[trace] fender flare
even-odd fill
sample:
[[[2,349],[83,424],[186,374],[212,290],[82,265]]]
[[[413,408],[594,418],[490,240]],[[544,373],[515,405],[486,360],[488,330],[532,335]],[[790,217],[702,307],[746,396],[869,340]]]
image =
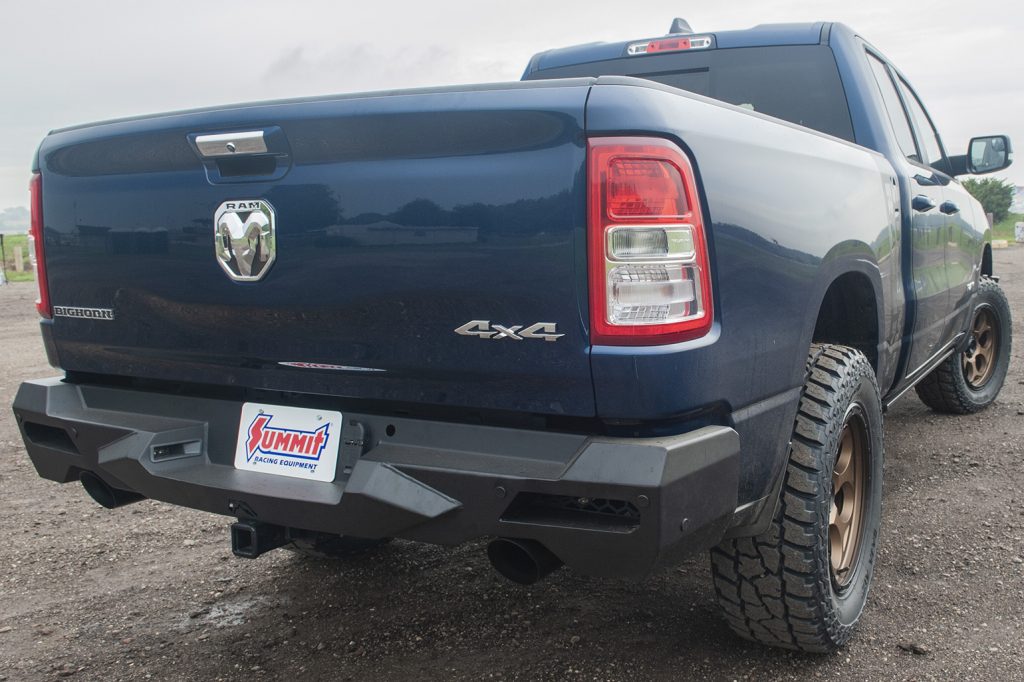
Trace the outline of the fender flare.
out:
[[[882,367],[881,361],[885,334],[885,303],[882,292],[883,288],[881,269],[870,246],[860,241],[845,241],[834,246],[822,260],[815,277],[809,288],[812,293],[809,300],[812,305],[807,306],[802,326],[801,346],[805,351],[804,356],[809,351],[819,314],[826,295],[831,286],[842,276],[854,273],[865,276],[870,283],[874,296],[877,328],[879,332],[877,343],[879,362],[876,368],[876,375],[880,374]]]

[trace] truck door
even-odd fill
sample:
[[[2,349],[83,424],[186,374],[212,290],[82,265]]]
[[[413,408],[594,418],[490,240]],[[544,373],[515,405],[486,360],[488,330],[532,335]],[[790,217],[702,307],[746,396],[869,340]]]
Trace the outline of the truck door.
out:
[[[901,181],[905,249],[909,250],[909,275],[905,280],[909,296],[908,319],[913,319],[907,375],[912,374],[940,350],[946,339],[947,320],[950,308],[945,244],[948,239],[948,216],[939,210],[946,199],[943,179],[926,162],[926,152],[920,149],[906,109],[898,92],[890,68],[880,59],[869,51],[868,59],[881,93],[892,129],[903,156],[892,161]]]
[[[938,134],[920,99],[906,80],[898,76],[897,85],[911,118],[918,144],[934,177],[944,187],[944,200],[937,209],[944,217],[944,246],[949,295],[946,323],[943,338],[951,339],[964,328],[969,313],[973,284],[987,224],[983,216],[974,216],[970,195],[960,182],[948,174],[950,167]]]

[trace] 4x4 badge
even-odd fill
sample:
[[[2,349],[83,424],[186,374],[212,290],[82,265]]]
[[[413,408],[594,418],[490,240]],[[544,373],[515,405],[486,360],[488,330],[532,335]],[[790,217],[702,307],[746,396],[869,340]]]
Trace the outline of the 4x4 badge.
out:
[[[538,322],[528,326],[520,325],[504,325],[492,324],[486,320],[473,320],[455,329],[455,333],[465,336],[473,336],[489,340],[507,339],[518,341],[526,339],[541,339],[552,343],[565,334],[557,333],[557,323]]]

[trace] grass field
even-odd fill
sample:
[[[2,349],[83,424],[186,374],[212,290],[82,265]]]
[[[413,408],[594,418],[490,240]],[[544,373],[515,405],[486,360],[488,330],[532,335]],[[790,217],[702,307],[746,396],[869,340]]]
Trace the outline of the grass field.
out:
[[[3,246],[4,267],[8,281],[31,281],[35,278],[29,257],[29,248],[27,235],[21,234],[2,234]],[[22,252],[23,272],[17,272],[15,268],[15,247],[20,247]]]
[[[997,223],[993,227],[993,238],[998,239],[1006,239],[1012,243],[1015,239],[1014,229],[1016,222],[1024,222],[1024,214],[1009,213],[1005,219]]]

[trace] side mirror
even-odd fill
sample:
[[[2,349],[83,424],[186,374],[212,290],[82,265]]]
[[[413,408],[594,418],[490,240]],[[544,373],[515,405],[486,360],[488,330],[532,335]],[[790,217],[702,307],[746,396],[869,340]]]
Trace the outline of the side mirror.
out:
[[[966,159],[966,171],[970,174],[983,174],[1001,170],[1011,165],[1013,158],[1012,146],[1009,138],[1005,135],[996,135],[971,138]]]

